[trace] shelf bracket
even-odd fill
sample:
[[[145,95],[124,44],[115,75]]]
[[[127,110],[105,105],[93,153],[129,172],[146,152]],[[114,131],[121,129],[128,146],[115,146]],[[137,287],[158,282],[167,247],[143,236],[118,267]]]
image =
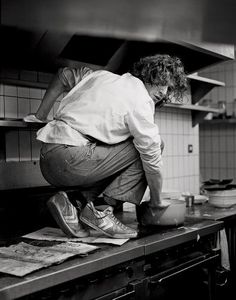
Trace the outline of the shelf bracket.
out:
[[[195,127],[198,123],[199,125],[200,120],[201,122],[203,118],[204,120],[204,117],[210,112],[202,111],[192,111],[192,126]]]

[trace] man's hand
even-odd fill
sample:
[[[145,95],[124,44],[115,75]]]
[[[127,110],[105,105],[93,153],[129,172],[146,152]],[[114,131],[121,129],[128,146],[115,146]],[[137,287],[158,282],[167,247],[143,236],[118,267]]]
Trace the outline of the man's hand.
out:
[[[149,205],[149,207],[151,207],[153,209],[159,209],[168,208],[166,207],[170,206],[170,202],[169,202],[165,200],[161,200],[161,202],[155,204],[155,206]]]
[[[154,226],[159,225],[160,222],[159,221],[165,210],[170,204],[170,203],[166,201],[162,201],[158,206],[152,207],[150,206],[150,202],[143,202],[140,206],[136,206],[136,211],[137,221],[138,221],[140,225],[147,226]]]
[[[28,114],[28,115],[23,118],[23,119],[25,122],[38,123],[46,123],[49,121],[47,120],[41,120],[37,118],[35,114]]]

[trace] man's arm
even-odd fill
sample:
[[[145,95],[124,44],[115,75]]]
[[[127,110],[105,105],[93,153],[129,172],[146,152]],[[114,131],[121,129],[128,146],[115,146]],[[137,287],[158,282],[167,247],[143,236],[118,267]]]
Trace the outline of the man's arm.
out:
[[[65,87],[59,78],[57,74],[53,79],[48,88],[37,111],[35,115],[38,120],[44,121],[46,120],[49,113],[57,98],[65,91]]]
[[[150,191],[150,201],[148,205],[152,208],[163,208],[168,206],[169,204],[166,203],[162,201],[160,196],[161,194],[163,178],[162,173],[160,170],[158,173],[153,174],[145,173],[145,174]]]
[[[134,138],[133,141],[136,148],[140,152],[140,157],[142,161],[147,182],[150,190],[150,199],[149,206],[159,208],[168,207],[166,206],[170,205],[161,199],[161,193],[163,180],[162,167],[162,154],[164,147],[164,143],[159,134],[159,130],[157,126],[154,122],[152,112],[148,107],[144,107],[142,110],[140,109],[130,113],[126,119],[131,133]]]

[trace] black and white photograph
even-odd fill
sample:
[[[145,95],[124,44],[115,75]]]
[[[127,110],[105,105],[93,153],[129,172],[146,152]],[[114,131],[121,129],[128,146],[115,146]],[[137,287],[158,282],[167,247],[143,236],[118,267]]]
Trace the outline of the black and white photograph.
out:
[[[236,1],[229,0],[0,0],[1,65],[0,72],[0,300],[184,300],[236,300],[236,16]]]

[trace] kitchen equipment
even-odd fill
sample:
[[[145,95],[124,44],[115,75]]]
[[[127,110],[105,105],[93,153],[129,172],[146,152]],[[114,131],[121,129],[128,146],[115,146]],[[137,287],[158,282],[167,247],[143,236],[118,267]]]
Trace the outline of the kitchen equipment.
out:
[[[140,224],[144,226],[178,226],[184,223],[186,210],[186,202],[182,200],[176,199],[166,199],[162,201],[170,205],[169,206],[164,208],[153,208],[149,207],[146,203],[141,204],[140,206],[136,206],[136,211],[137,219]]]
[[[228,190],[209,190],[207,191],[209,198],[209,204],[215,207],[222,208],[228,208],[234,206],[232,205],[236,205],[236,189],[232,189]]]
[[[178,226],[184,223],[186,210],[186,203],[178,199],[169,199],[171,200],[166,200],[164,201],[169,202],[170,205],[166,208],[159,210],[158,209],[157,215],[158,213],[157,220],[157,225],[162,226]]]
[[[207,181],[202,182],[204,183],[203,184],[202,188],[205,190],[218,190],[231,189],[236,187],[233,183],[232,185],[233,179],[225,179],[221,180],[217,179],[211,179]]]
[[[193,194],[189,192],[183,192],[181,198],[180,196],[179,200],[184,200],[186,203],[186,207],[192,207],[194,204],[194,198],[195,198]]]

